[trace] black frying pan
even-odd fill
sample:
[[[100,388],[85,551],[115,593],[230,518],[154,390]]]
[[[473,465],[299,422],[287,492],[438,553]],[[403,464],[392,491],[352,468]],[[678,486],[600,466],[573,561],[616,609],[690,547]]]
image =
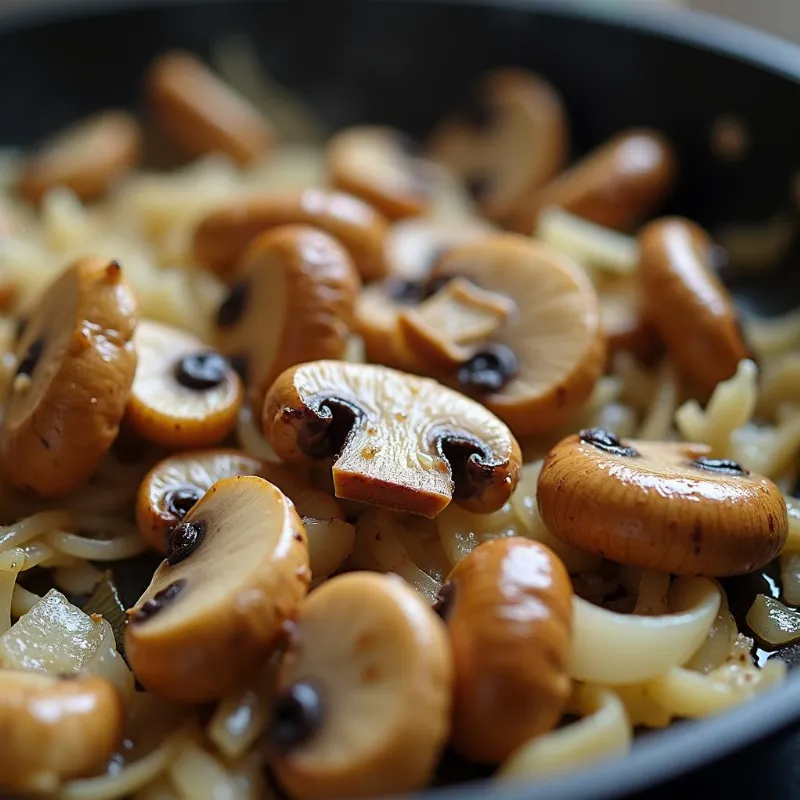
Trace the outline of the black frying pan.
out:
[[[714,229],[725,223],[763,222],[783,209],[792,215],[792,184],[800,169],[800,49],[738,26],[687,12],[622,15],[582,11],[565,2],[451,2],[342,0],[266,2],[215,0],[209,2],[85,0],[24,5],[0,15],[0,143],[24,145],[85,114],[108,105],[137,104],[142,72],[153,56],[178,45],[207,56],[220,35],[246,33],[253,37],[264,65],[278,81],[303,95],[332,128],[365,121],[390,123],[421,136],[492,65],[519,64],[543,73],[561,92],[569,109],[576,156],[626,126],[649,125],[664,131],[680,152],[682,173],[670,208]],[[477,786],[441,790],[440,799],[573,800],[630,795],[726,756],[727,760],[694,776],[693,790],[738,796],[757,788],[776,797],[797,796],[792,769],[798,736],[788,726],[800,718],[800,674],[794,673],[784,686],[720,717],[648,735],[625,760],[573,774],[545,786]],[[734,290],[751,307],[770,314],[800,305],[800,236],[770,276],[735,281]],[[747,156],[738,162],[715,158],[710,147],[710,128],[721,115],[734,115],[748,127],[750,144]],[[687,787],[673,784],[657,796],[675,796]],[[734,757],[728,756],[768,736],[767,742]]]

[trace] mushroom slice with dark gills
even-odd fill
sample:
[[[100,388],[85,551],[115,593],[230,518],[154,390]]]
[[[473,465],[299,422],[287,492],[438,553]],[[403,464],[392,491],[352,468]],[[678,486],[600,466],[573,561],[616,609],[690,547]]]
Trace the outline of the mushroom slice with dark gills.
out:
[[[580,267],[550,247],[513,234],[501,234],[448,251],[433,270],[430,280],[442,288],[416,307],[406,309],[398,315],[399,332],[425,372],[476,398],[508,424],[517,437],[541,434],[569,421],[578,411],[602,373],[606,358],[597,294]]]
[[[227,694],[256,672],[285,634],[285,625],[295,618],[310,581],[310,574],[305,529],[291,502],[275,486],[256,476],[236,476],[216,482],[169,535],[166,560],[159,566],[149,586],[130,613],[125,639],[126,654],[136,677],[146,688],[171,699],[189,702],[204,702]]]
[[[320,360],[293,368],[283,373],[269,391],[264,404],[263,427],[277,454],[288,464],[333,459],[332,474],[336,497],[434,517],[454,499],[462,506],[480,513],[496,510],[508,500],[519,479],[521,456],[519,445],[507,427],[482,405],[436,382],[383,367]]]
[[[444,625],[416,592],[396,576],[357,572],[335,577],[313,592],[303,604],[296,628],[280,670],[278,690],[266,739],[275,755],[273,765],[282,784],[297,798],[341,798],[366,797],[422,789],[430,780],[449,732],[452,689],[452,658]]]
[[[217,443],[230,433],[235,424],[243,393],[240,380],[225,358],[190,333],[159,322],[142,320],[133,339],[137,350],[138,362],[127,411],[127,421],[133,430],[148,441],[170,448],[202,447]]]
[[[136,354],[132,340],[138,317],[135,296],[123,279],[120,263],[92,257],[79,260],[63,271],[45,291],[31,311],[15,349],[17,372],[6,398],[0,446],[0,458],[6,479],[13,485],[46,496],[61,496],[82,486],[114,442],[127,404],[136,366]]]
[[[346,351],[360,280],[347,252],[331,235],[307,226],[283,226],[260,236],[252,242],[242,260],[240,278],[220,307],[217,318],[217,344],[221,351],[242,367],[252,407],[260,410],[266,390],[283,370],[298,363],[324,358],[343,358]]]

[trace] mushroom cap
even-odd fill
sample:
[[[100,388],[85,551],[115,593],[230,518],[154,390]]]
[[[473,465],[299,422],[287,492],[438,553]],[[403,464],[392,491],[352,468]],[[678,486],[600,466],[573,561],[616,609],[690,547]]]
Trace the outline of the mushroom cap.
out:
[[[718,383],[731,377],[736,371],[739,361],[752,357],[743,338],[736,311],[729,294],[712,269],[713,242],[706,232],[696,224],[682,218],[664,218],[648,224],[639,234],[640,252],[639,274],[648,314],[666,343],[670,356],[683,372],[700,387],[710,392]]]
[[[125,637],[126,654],[136,677],[147,688],[171,699],[188,702],[203,702],[220,697],[235,689],[256,670],[284,635],[284,625],[295,617],[309,584],[310,574],[305,530],[292,504],[277,488],[258,476],[236,476],[216,482],[171,533],[167,558],[154,573],[151,584],[131,611]]]
[[[81,201],[90,201],[104,194],[114,182],[136,164],[140,155],[142,134],[138,123],[129,113],[119,110],[107,110],[83,119],[44,144],[24,161],[17,188],[27,202],[38,204],[49,191],[58,186],[68,187]]]
[[[274,765],[279,779],[295,798],[371,797],[389,792],[401,792],[424,788],[431,777],[448,734],[452,684],[452,660],[444,626],[416,592],[397,577],[358,572],[335,577],[313,592],[303,604],[291,645],[280,667],[279,697],[301,682],[315,689],[322,703],[320,726],[309,739],[279,756]]]
[[[708,460],[709,448],[702,444],[636,441],[621,442],[608,432],[592,430],[564,438],[546,457],[538,480],[537,497],[541,517],[550,532],[569,544],[619,563],[682,575],[725,576],[751,572],[762,567],[779,553],[788,535],[787,509],[781,492],[769,479],[744,470],[733,462]]]
[[[509,348],[516,358],[516,369],[499,391],[473,394],[509,425],[517,437],[544,433],[568,421],[578,411],[602,373],[605,361],[605,345],[600,322],[600,308],[595,290],[581,269],[562,254],[546,245],[512,234],[501,234],[451,250],[441,258],[430,277],[436,282],[452,277],[471,283],[485,294],[511,304],[512,311],[498,314],[485,302],[479,314],[474,302],[452,297],[446,306],[439,298],[454,281],[424,303],[400,313],[397,321],[406,346],[430,373],[467,392],[470,389],[457,380],[458,357],[465,364],[470,357],[497,346]],[[487,325],[491,316],[496,323]]]
[[[329,139],[326,149],[326,163],[333,187],[362,199],[375,207],[391,220],[414,216],[424,213],[430,201],[429,183],[424,161],[416,155],[413,142],[404,134],[387,126],[356,126],[342,130]]]
[[[54,792],[63,780],[91,775],[103,771],[122,738],[123,724],[123,708],[118,694],[111,684],[99,678],[83,675],[63,677],[25,670],[1,669],[0,674],[0,740],[4,749],[0,764],[0,790],[11,791]]]
[[[265,154],[271,147],[275,132],[264,116],[242,96],[210,70],[191,53],[180,51],[171,51],[160,56],[151,66],[146,79],[146,91],[157,121],[164,133],[189,157],[197,157],[214,152],[223,152],[244,166]]]
[[[44,496],[60,496],[82,486],[115,440],[125,410],[136,367],[136,356],[132,340],[137,321],[135,296],[123,280],[119,263],[89,256],[72,264],[47,288],[32,311],[14,350],[19,369],[6,398],[0,445],[0,458],[6,478],[16,487],[30,489]]]
[[[568,572],[556,554],[539,542],[515,537],[487,541],[477,547],[454,567],[447,579],[440,601],[452,644],[456,680],[452,734],[452,746],[465,757],[478,762],[500,763],[525,742],[557,726],[571,692],[569,668],[573,590]]]
[[[194,233],[194,256],[198,263],[209,268],[223,279],[235,279],[239,257],[258,234],[281,225],[312,225],[337,238],[350,254],[362,278],[366,281],[383,277],[387,269],[383,248],[387,227],[386,219],[371,206],[349,194],[322,189],[310,188],[294,194],[278,195],[272,194],[234,199],[200,221]]]
[[[591,152],[539,190],[532,192],[510,221],[510,228],[521,233],[529,234],[534,232],[540,211],[549,206],[558,207],[601,225],[626,231],[640,222],[662,201],[674,183],[677,171],[677,158],[669,142],[658,132],[647,129],[634,129],[619,133]]]
[[[220,441],[234,428],[243,393],[239,377],[225,361],[199,339],[186,331],[153,320],[141,320],[134,337],[138,361],[126,415],[130,427],[142,437],[164,447],[181,448],[210,446]]]
[[[327,361],[318,361],[286,370],[272,386],[264,403],[263,427],[278,456],[289,463],[336,457],[332,468],[335,496],[434,518],[454,497],[460,505],[480,512],[496,510],[508,500],[518,482],[521,460],[520,447],[507,427],[483,406],[429,379],[420,378],[380,366]]]
[[[222,305],[218,314],[216,343],[223,353],[244,363],[249,397],[254,408],[261,409],[266,391],[282,371],[299,363],[325,358],[338,359],[344,357],[353,320],[354,306],[360,287],[359,277],[347,252],[332,236],[309,226],[294,225],[280,227],[258,236],[248,248],[241,261],[240,279]]]
[[[569,145],[569,135],[565,109],[558,92],[541,77],[518,68],[493,69],[477,86],[468,106],[441,122],[432,135],[430,150],[434,158],[464,178],[483,214],[490,219],[503,220],[533,191],[550,180],[565,166]]]

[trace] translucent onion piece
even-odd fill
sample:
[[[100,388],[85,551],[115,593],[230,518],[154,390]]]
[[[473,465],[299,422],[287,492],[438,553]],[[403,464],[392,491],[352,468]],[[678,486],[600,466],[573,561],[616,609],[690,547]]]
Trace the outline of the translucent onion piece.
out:
[[[623,704],[630,723],[634,726],[644,726],[650,728],[665,728],[672,722],[672,714],[657,703],[647,693],[646,688],[647,684],[635,684],[628,686],[614,686],[613,690]]]
[[[780,569],[782,593],[782,598],[788,603],[792,605],[800,605],[800,552],[795,550],[791,551],[784,551],[780,557]]]
[[[725,592],[720,589],[721,603],[716,617],[709,630],[705,641],[689,660],[684,664],[685,668],[703,673],[707,673],[719,666],[729,657],[736,643],[738,635],[737,625],[730,612]]]
[[[12,616],[18,618],[29,612],[42,598],[38,595],[29,591],[17,583],[13,588],[11,611]]]
[[[355,543],[355,526],[342,520],[334,518],[322,520],[304,516],[303,521],[307,533],[312,577],[316,580],[323,579],[329,576],[342,565],[352,551]]]
[[[258,423],[248,403],[244,403],[238,413],[236,430],[237,438],[242,449],[252,456],[267,462],[277,464],[282,462],[269,442],[265,439]]]
[[[620,757],[630,749],[632,738],[632,730],[622,703],[613,691],[593,686],[581,686],[576,689],[575,709],[583,718],[574,723],[539,737],[524,745],[505,762],[497,775],[501,781],[521,780],[546,777],[605,759]]]
[[[519,521],[513,513],[511,504],[507,503],[502,509],[490,514],[474,514],[453,504],[449,506],[436,518],[436,522],[442,547],[451,564],[456,564],[481,543],[491,539],[517,535],[519,531]]]
[[[240,800],[236,782],[220,762],[213,756],[201,748],[193,739],[187,738],[181,745],[176,755],[168,766],[168,771],[172,782],[183,800]]]
[[[4,634],[11,626],[12,602],[17,576],[25,564],[25,554],[20,548],[12,548],[0,555],[0,634]]]
[[[666,440],[669,436],[676,409],[678,397],[678,384],[674,369],[666,360],[658,371],[659,379],[655,393],[637,434],[637,438],[648,440]],[[618,431],[614,431],[619,435],[623,435]]]
[[[800,639],[800,611],[789,608],[774,598],[759,594],[753,603],[746,616],[746,622],[756,636],[768,645],[781,646],[792,643]]]
[[[573,636],[570,674],[577,680],[613,685],[639,683],[650,679],[686,662],[702,644],[717,613],[720,603],[720,592],[712,581],[702,578],[678,578],[670,589],[670,606],[675,612],[660,616],[642,616],[619,614],[589,603],[578,597],[573,598]]]

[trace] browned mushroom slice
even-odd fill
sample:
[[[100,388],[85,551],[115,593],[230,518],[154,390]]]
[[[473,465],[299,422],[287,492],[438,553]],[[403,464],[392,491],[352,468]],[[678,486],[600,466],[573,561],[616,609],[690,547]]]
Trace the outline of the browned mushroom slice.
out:
[[[174,449],[207,446],[220,442],[234,428],[243,393],[241,382],[224,357],[187,332],[162,323],[144,319],[139,325],[134,338],[138,361],[127,410],[127,420],[132,430],[153,443]]]
[[[443,624],[418,595],[399,578],[368,573],[352,573],[334,578],[312,593],[302,607],[295,635],[281,668],[278,691],[267,738],[277,755],[274,765],[281,782],[295,798],[341,798],[364,797],[422,789],[430,779],[448,735],[452,687],[452,660]]]
[[[510,220],[511,228],[530,235],[535,229],[539,213],[546,207],[555,206],[602,225],[626,231],[639,223],[664,199],[674,183],[677,170],[677,160],[670,144],[657,132],[645,129],[622,132],[593,151],[539,190],[532,193]]]
[[[743,338],[736,311],[730,296],[713,270],[714,249],[712,240],[703,229],[687,220],[676,218],[667,218],[648,224],[639,235],[641,252],[639,272],[648,314],[666,343],[670,356],[678,367],[700,387],[710,392],[718,383],[732,377],[740,361],[751,357],[749,349]]]
[[[324,358],[341,359],[345,354],[353,318],[353,311],[360,284],[358,275],[348,254],[336,240],[324,232],[305,226],[284,226],[260,235],[249,247],[241,262],[241,276],[221,305],[217,317],[217,343],[221,351],[242,367],[248,386],[248,393],[254,407],[260,410],[266,390],[282,371],[298,363]]]
[[[147,79],[147,92],[158,123],[171,141],[190,157],[196,157],[215,152],[225,153],[241,164],[249,164],[269,151],[274,137],[271,125],[248,101],[212,72],[192,54],[174,50],[158,58],[151,67]]]
[[[698,444],[635,441],[625,442],[604,429],[590,429],[564,439],[547,455],[538,480],[537,497],[541,517],[551,533],[570,544],[617,562],[682,575],[724,576],[751,572],[764,566],[780,552],[789,531],[784,496],[770,480],[748,471],[732,460],[708,458],[709,448]]]
[[[568,150],[568,129],[564,107],[556,90],[541,77],[516,68],[503,68],[490,72],[477,87],[469,103],[459,112],[443,121],[433,134],[430,148],[434,158],[461,176],[484,215],[490,219],[503,220],[533,191],[553,178],[565,166]]]
[[[336,457],[332,476],[337,497],[434,517],[454,499],[465,507],[482,513],[496,510],[507,501],[518,482],[521,458],[518,444],[505,425],[481,405],[429,379],[419,378],[383,367],[320,360],[285,371],[269,391],[264,406],[263,427],[278,455],[289,463]]]
[[[235,279],[237,264],[243,252],[258,234],[281,225],[305,224],[319,228],[338,239],[350,254],[364,281],[382,277],[387,269],[383,249],[387,226],[385,218],[373,208],[352,195],[320,189],[307,189],[299,193],[290,195],[268,195],[235,199],[203,219],[196,228],[194,239],[194,254],[197,261],[228,281]]]
[[[305,530],[291,502],[275,487],[256,476],[236,476],[216,482],[170,534],[166,556],[147,589],[131,612],[125,638],[126,654],[135,675],[145,687],[168,698],[190,702],[201,702],[224,696],[256,671],[284,635],[284,625],[295,617],[310,581]]]
[[[517,436],[540,435],[569,420],[589,395],[604,366],[605,353],[597,294],[583,272],[563,255],[545,245],[511,234],[503,234],[452,250],[441,259],[431,275],[431,283],[444,287],[418,306],[399,313],[399,330],[418,362],[426,364],[425,371],[474,396],[507,423]]]
[[[95,677],[81,676],[60,677],[29,671],[2,669],[0,673],[0,738],[3,744],[3,756],[0,760],[0,792],[28,792],[45,795],[56,792],[63,780],[90,776],[105,770],[107,762],[122,739],[123,725],[123,708],[116,690],[110,683]]]
[[[326,161],[332,184],[336,188],[361,198],[377,208],[390,220],[423,214],[429,204],[429,178],[424,161],[417,156],[414,144],[407,136],[391,128],[375,126],[347,128],[331,138],[327,144]]]
[[[569,664],[571,639],[572,585],[565,567],[550,549],[536,541],[514,537],[491,540],[480,545],[455,566],[442,588],[437,606],[448,626],[454,655],[455,689],[452,741],[455,750],[473,761],[498,764],[528,740],[554,728],[561,718],[570,694]]]
[[[17,370],[5,403],[0,452],[4,474],[14,486],[30,489],[44,496],[61,496],[83,485],[115,439],[125,410],[136,366],[136,356],[132,340],[138,316],[134,295],[123,280],[119,262],[87,257],[66,268],[46,290],[30,315],[16,347]]]
[[[109,187],[137,163],[141,148],[141,132],[137,121],[125,111],[105,111],[83,120],[45,144],[25,161],[19,180],[18,188],[22,196],[31,203],[38,203],[48,191],[58,186],[67,187],[83,201],[93,200],[105,193]]]

